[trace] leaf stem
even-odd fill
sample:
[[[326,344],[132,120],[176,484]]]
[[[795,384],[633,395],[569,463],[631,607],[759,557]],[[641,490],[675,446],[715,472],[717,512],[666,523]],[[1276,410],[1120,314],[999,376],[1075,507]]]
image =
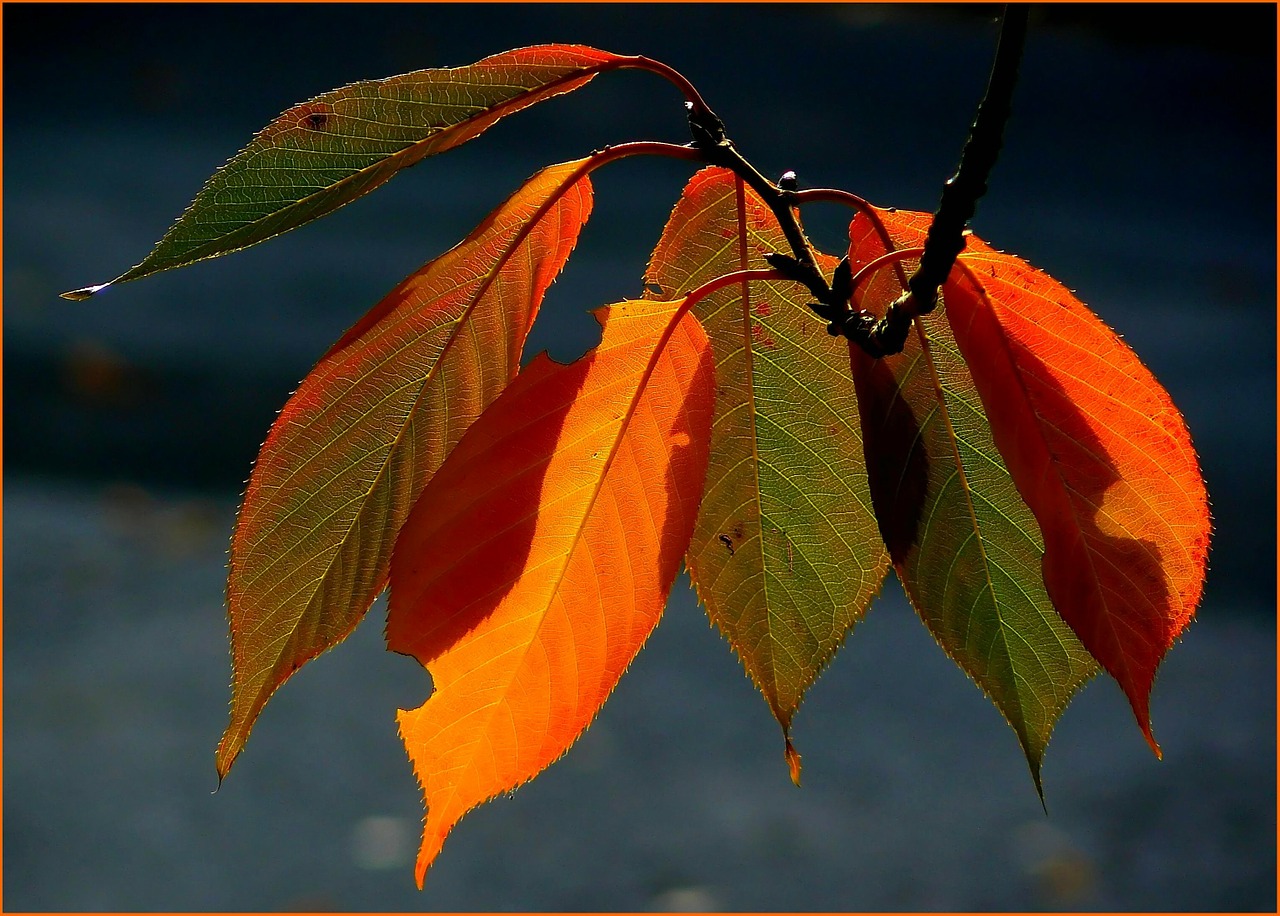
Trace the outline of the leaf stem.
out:
[[[694,85],[678,71],[663,62],[641,55],[622,58],[618,64],[619,68],[629,68],[646,70],[664,78],[677,87],[685,97],[692,110],[702,115],[713,114]]]
[[[856,194],[839,189],[827,188],[799,190],[793,194],[796,204],[821,203],[833,203],[849,207],[861,213],[869,220],[888,252],[896,251],[894,241],[879,214],[879,209]],[[906,288],[907,280],[905,272],[899,267],[898,271],[902,287]]]
[[[585,171],[590,172],[608,163],[632,156],[643,155],[663,156],[697,162],[705,161],[703,156],[693,145],[683,145],[659,141],[633,141],[609,145],[593,152],[587,160]]]
[[[659,61],[643,56],[623,58],[618,66],[647,70],[665,78],[684,93],[694,148],[700,152],[704,162],[731,170],[756,192],[774,214],[792,251],[792,256],[785,264],[775,265],[794,279],[804,284],[825,304],[832,298],[830,286],[818,267],[810,244],[801,229],[793,209],[795,192],[783,189],[763,176],[751,163],[746,160],[727,137],[723,122],[707,104],[695,87],[679,71]]]
[[[682,302],[673,313],[655,347],[654,354],[640,382],[639,388],[643,388],[654,368],[656,356],[666,346],[682,318],[704,298],[721,289],[736,283],[746,283],[752,280],[774,280],[787,279],[784,275],[773,269],[754,268],[735,271],[713,278],[685,295]]]
[[[815,188],[791,192],[790,196],[795,204],[800,205],[811,203],[833,203],[848,206],[865,214],[870,217],[874,217],[876,208],[860,196],[844,190],[831,188]]]
[[[685,295],[686,302],[680,309],[681,313],[690,309],[701,300],[725,287],[738,283],[756,280],[784,280],[791,279],[782,272],[771,268],[751,268],[735,271],[713,278]]]
[[[923,247],[893,249],[875,258],[860,268],[857,273],[852,276],[849,286],[850,294],[855,290],[863,279],[879,268],[888,264],[895,264],[907,259],[919,257],[926,251]]]
[[[1011,101],[1025,42],[1028,17],[1028,6],[1011,4],[1004,8],[996,53],[986,90],[967,138],[956,173],[945,183],[939,206],[930,225],[917,270],[907,279],[899,263],[907,255],[899,253],[874,208],[861,198],[840,190],[820,189],[793,193],[796,202],[836,202],[851,206],[869,218],[889,253],[873,262],[896,262],[904,293],[878,318],[865,310],[853,311],[846,305],[843,315],[833,315],[827,330],[834,335],[842,334],[875,358],[901,352],[913,320],[935,309],[938,291],[965,246],[966,225],[975,213],[977,201],[985,194],[990,174],[1002,146],[1003,131],[1011,112]],[[871,265],[859,272],[860,278]]]
[[[683,296],[683,301],[673,314],[669,322],[668,328],[659,344],[659,349],[663,346],[681,318],[703,299],[719,290],[737,283],[747,283],[753,280],[785,280],[789,278],[779,271],[769,268],[749,268],[730,272],[711,279]]]

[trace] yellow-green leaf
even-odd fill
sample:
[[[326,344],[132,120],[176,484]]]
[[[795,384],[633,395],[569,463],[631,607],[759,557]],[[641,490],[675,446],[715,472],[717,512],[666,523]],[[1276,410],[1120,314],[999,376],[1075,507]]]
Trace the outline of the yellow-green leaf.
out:
[[[258,456],[232,541],[228,593],[234,675],[230,723],[217,751],[217,768],[225,776],[270,695],[302,664],[346,638],[386,583],[394,538],[426,484],[470,424],[515,376],[526,335],[546,290],[564,264],[591,209],[591,188],[580,160],[546,168],[497,209],[467,239],[402,282],[321,360],[284,407]]]
[[[880,588],[889,563],[873,515],[863,460],[857,408],[847,346],[827,336],[824,324],[807,309],[807,292],[794,283],[753,281],[712,294],[694,309],[711,339],[716,365],[717,399],[706,493],[686,562],[709,615],[731,643],[787,734],[802,697]],[[669,298],[737,269],[767,267],[763,254],[789,250],[775,218],[761,200],[725,169],[705,169],[692,179],[675,209],[650,262],[646,280]],[[835,260],[824,256],[822,263],[829,271]]]

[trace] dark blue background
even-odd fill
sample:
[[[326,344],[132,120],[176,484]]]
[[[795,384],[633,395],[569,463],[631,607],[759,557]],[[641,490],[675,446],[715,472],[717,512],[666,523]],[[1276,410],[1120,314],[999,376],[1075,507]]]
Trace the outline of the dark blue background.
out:
[[[1092,686],[1066,715],[1045,767],[1051,818],[1041,814],[1008,727],[938,651],[892,587],[818,685],[796,722],[807,788],[791,790],[766,710],[679,583],[666,620],[583,743],[531,786],[464,819],[418,897],[406,863],[420,802],[394,733],[391,709],[421,703],[426,681],[409,663],[380,652],[376,620],[281,691],[222,792],[208,798],[227,675],[220,577],[236,493],[275,412],[326,345],[398,280],[457,240],[534,170],[614,141],[685,138],[679,94],[650,75],[623,71],[501,123],[474,143],[421,165],[328,219],[248,251],[128,285],[81,305],[56,299],[58,291],[111,278],[142,257],[211,172],[284,107],[339,84],[423,67],[461,65],[510,47],[557,40],[658,57],[685,72],[724,119],[739,148],[769,175],[795,168],[805,186],[843,186],[879,204],[930,210],[954,163],[985,81],[996,32],[988,8],[770,5],[85,5],[4,6],[5,888],[9,909],[542,908],[920,909],[943,908],[1273,909],[1275,905],[1275,10],[1272,6],[1056,7],[1037,10],[1004,153],[974,223],[977,233],[1067,282],[1138,350],[1184,411],[1202,459],[1216,515],[1214,552],[1203,611],[1157,682],[1154,714],[1167,761],[1150,761],[1113,685]],[[626,161],[598,174],[596,211],[563,278],[553,287],[532,344],[569,358],[593,341],[589,308],[637,293],[645,258],[689,170],[684,163]],[[838,251],[848,214],[831,208],[805,214],[817,243]]]

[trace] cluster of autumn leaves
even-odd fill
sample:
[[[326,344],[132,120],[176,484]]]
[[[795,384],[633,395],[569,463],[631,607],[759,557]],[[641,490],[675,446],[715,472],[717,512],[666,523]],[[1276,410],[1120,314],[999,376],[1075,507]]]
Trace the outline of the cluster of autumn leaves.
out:
[[[689,180],[650,259],[643,297],[600,309],[601,344],[568,366],[538,355],[521,368],[524,342],[548,288],[564,266],[592,210],[591,170],[620,157],[607,152],[540,170],[459,244],[406,278],[326,353],[283,408],[254,466],[232,543],[228,588],[234,675],[231,721],[216,754],[225,776],[268,698],[302,664],[346,638],[389,582],[388,648],[416,657],[430,671],[434,691],[420,708],[399,712],[399,727],[427,804],[418,883],[454,824],[472,807],[537,775],[582,734],[656,623],[683,561],[712,620],[723,631],[782,726],[794,779],[800,771],[789,728],[803,696],[894,569],[934,638],[994,702],[1017,734],[1036,780],[1052,727],[1072,696],[1101,666],[1121,684],[1153,749],[1147,700],[1159,660],[1191,620],[1201,589],[1210,534],[1206,495],[1186,428],[1166,393],[1123,342],[1055,280],[971,236],[932,313],[917,319],[903,354],[876,360],[825,331],[803,288],[769,269],[764,255],[789,249],[773,212],[730,170],[706,167]],[[653,63],[575,46],[545,46],[502,53],[466,68],[424,71],[341,88],[286,111],[215,175],[149,257],[114,283],[238,249],[315,219],[382,184],[399,169],[476,136],[503,115],[584,84],[601,71]],[[849,227],[854,306],[878,313],[901,292],[911,261],[881,256],[922,245],[930,217],[860,205]],[[815,254],[828,277],[838,259]]]

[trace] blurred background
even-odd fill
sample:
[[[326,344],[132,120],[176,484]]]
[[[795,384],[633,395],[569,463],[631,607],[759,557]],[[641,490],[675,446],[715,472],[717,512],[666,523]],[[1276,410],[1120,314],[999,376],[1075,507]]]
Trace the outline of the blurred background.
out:
[[[1037,8],[1004,152],[973,226],[980,235],[1065,281],[1136,349],[1184,411],[1202,459],[1216,518],[1210,577],[1197,621],[1164,663],[1152,701],[1164,762],[1152,759],[1115,684],[1092,683],[1065,714],[1045,763],[1046,817],[1009,727],[931,640],[892,583],[808,698],[794,725],[806,786],[790,786],[775,723],[681,579],[662,623],[586,737],[536,781],[464,818],[419,893],[411,880],[422,802],[395,731],[394,708],[420,705],[428,682],[416,663],[381,649],[382,603],[345,645],[308,666],[271,701],[235,770],[216,795],[212,751],[225,723],[229,669],[222,597],[225,551],[241,486],[276,411],[327,345],[398,280],[463,237],[484,214],[541,166],[628,139],[687,140],[678,93],[651,75],[623,71],[500,123],[476,142],[425,163],[336,215],[253,249],[69,304],[57,292],[109,279],[142,258],[211,172],[288,105],[349,81],[465,63],[511,47],[556,40],[657,57],[684,72],[725,120],[732,139],[767,175],[795,169],[803,186],[843,186],[879,204],[931,211],[957,159],[994,51],[996,8],[856,5],[4,5],[4,903],[7,910],[1275,910],[1276,12],[1274,5],[1056,6]],[[596,211],[564,276],[552,289],[530,346],[568,359],[594,342],[587,309],[638,293],[646,256],[689,173],[686,163],[628,161],[596,174]],[[839,250],[847,212],[805,212],[816,243]]]

